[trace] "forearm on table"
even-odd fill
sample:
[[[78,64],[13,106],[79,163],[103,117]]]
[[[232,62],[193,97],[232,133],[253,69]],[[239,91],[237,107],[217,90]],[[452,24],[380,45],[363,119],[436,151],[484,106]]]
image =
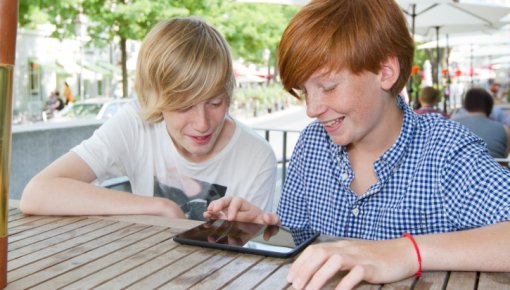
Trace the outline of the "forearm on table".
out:
[[[418,236],[414,236],[417,242],[421,253],[422,259],[423,270],[447,270],[470,271],[510,271],[510,221],[475,229],[449,233]]]
[[[164,210],[161,208],[165,206],[163,200],[150,197],[146,197],[96,186],[92,184],[77,180],[61,177],[57,177],[49,180],[32,180],[28,185],[24,192],[20,203],[20,207],[23,212],[27,214],[48,215],[103,215],[126,214],[141,214],[162,215]]]

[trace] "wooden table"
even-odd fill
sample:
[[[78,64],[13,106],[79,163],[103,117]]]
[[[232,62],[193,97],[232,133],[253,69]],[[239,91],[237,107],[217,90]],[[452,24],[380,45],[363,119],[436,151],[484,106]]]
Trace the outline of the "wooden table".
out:
[[[293,289],[285,280],[292,259],[281,259],[180,245],[174,242],[171,238],[174,234],[199,223],[195,221],[171,219],[151,216],[73,217],[24,216],[18,209],[10,209],[9,217],[8,289],[88,289],[92,288],[105,289],[151,289],[155,288],[170,289]],[[357,289],[510,289],[510,273],[442,272],[427,272],[419,279],[411,278],[395,283],[384,285],[362,284]],[[328,285],[327,289],[333,289],[339,278]]]

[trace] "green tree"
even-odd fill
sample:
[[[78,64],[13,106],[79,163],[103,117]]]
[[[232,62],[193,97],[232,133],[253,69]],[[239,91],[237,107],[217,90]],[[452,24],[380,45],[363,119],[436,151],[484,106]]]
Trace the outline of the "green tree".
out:
[[[173,6],[171,0],[161,0],[157,1],[145,0],[62,0],[58,1],[44,0],[22,0],[20,4],[20,25],[29,27],[45,22],[49,22],[55,26],[54,37],[63,38],[76,37],[76,24],[77,16],[81,13],[87,17],[87,33],[90,37],[92,43],[97,46],[103,46],[117,40],[120,45],[123,88],[123,96],[126,97],[128,88],[127,57],[126,39],[142,40],[149,28],[159,21],[172,16],[181,16],[190,14],[187,9]]]
[[[58,1],[48,0],[20,0],[20,26],[34,27],[42,23],[50,23],[55,26],[54,37],[63,38],[69,38],[76,37],[76,20],[80,12],[89,19],[87,30],[93,44],[97,46],[103,46],[118,40],[121,50],[121,59],[123,79],[123,95],[127,96],[127,74],[126,63],[127,59],[126,44],[127,39],[141,40],[152,26],[159,21],[168,17],[193,15],[201,17],[213,25],[225,36],[231,47],[235,58],[242,58],[253,63],[264,64],[263,53],[264,49],[270,49],[273,56],[282,32],[290,18],[298,11],[299,7],[284,5],[239,3],[234,0],[62,0]],[[269,60],[268,65],[274,65],[274,56]]]

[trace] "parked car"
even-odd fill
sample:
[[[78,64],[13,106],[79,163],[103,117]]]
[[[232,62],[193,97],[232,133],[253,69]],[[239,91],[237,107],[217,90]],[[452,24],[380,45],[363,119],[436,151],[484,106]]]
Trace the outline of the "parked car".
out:
[[[53,121],[59,121],[75,119],[90,119],[105,120],[110,118],[125,104],[131,100],[129,99],[118,99],[102,97],[103,98],[93,98],[84,100],[71,104],[66,107],[61,111],[55,114]]]

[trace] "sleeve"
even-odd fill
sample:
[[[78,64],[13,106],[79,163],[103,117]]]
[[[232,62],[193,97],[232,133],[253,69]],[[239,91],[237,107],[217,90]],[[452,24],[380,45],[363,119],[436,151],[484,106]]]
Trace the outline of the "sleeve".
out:
[[[442,191],[445,195],[445,210],[453,226],[458,230],[473,228],[510,220],[510,171],[497,163],[489,154],[484,144],[480,139],[468,136],[463,137],[470,140],[452,151],[451,158],[442,174],[441,181]]]
[[[133,144],[132,140],[137,140],[136,134],[133,126],[137,126],[134,116],[134,112],[129,112],[127,108],[123,108],[116,115],[104,123],[101,127],[97,129],[91,137],[72,149],[72,151],[76,153],[89,165],[96,175],[98,181],[102,182],[110,178],[128,175],[127,170],[130,160],[127,156],[132,156]]]
[[[306,194],[305,177],[304,175],[306,166],[305,153],[306,144],[304,135],[306,131],[304,131],[300,136],[297,142],[291,157],[288,170],[283,187],[282,194],[277,209],[277,213],[280,218],[283,225],[290,228],[298,228],[307,229],[311,228],[309,220],[307,203],[305,198]]]

